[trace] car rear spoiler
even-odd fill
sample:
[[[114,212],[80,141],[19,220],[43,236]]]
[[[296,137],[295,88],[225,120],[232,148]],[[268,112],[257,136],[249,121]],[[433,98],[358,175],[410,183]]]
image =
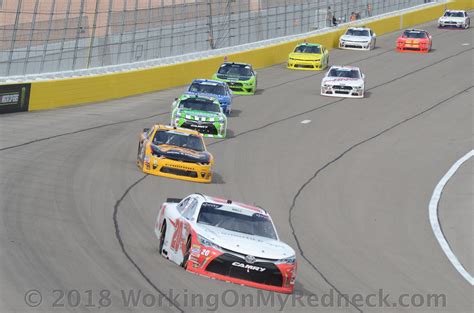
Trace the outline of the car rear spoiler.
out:
[[[171,203],[177,203],[181,202],[182,199],[180,198],[168,198],[167,197],[166,202]]]

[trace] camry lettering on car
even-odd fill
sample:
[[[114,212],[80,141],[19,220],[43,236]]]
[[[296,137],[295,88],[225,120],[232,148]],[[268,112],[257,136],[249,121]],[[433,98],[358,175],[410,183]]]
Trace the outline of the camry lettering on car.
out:
[[[267,269],[262,267],[246,264],[244,264],[236,261],[232,263],[233,266],[247,269],[247,271],[254,270],[252,271],[263,272]]]

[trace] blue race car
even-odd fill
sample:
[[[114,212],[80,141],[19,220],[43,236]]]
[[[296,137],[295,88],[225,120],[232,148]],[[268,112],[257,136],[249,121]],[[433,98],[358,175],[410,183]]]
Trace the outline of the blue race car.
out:
[[[185,93],[185,94],[192,95],[212,97],[217,98],[220,104],[223,111],[226,115],[229,115],[231,111],[232,97],[232,93],[227,83],[213,80],[201,79],[195,79],[190,85]]]

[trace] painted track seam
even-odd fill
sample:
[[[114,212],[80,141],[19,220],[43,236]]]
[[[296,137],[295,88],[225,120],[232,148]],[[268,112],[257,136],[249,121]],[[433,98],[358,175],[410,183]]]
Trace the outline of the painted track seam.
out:
[[[435,188],[429,203],[429,219],[434,234],[441,248],[451,263],[461,276],[472,286],[474,286],[474,278],[464,267],[453,252],[448,242],[445,237],[441,227],[438,215],[438,208],[440,199],[444,188],[450,179],[462,165],[464,163],[474,156],[474,149],[466,154],[455,163],[441,179]]]

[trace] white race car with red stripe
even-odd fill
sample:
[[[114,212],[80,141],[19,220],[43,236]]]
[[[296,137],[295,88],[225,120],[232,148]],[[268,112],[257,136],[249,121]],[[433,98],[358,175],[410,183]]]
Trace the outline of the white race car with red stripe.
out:
[[[321,95],[326,96],[339,97],[362,98],[364,97],[365,87],[365,76],[358,67],[346,66],[339,66],[333,65],[326,74],[321,83]]]
[[[162,205],[155,224],[155,233],[159,241],[159,251],[165,257],[189,271],[212,278],[257,288],[284,293],[292,293],[295,282],[297,265],[294,250],[286,244],[280,241],[270,215],[263,209],[227,200],[207,196],[200,194],[192,194],[183,199],[169,199]]]

